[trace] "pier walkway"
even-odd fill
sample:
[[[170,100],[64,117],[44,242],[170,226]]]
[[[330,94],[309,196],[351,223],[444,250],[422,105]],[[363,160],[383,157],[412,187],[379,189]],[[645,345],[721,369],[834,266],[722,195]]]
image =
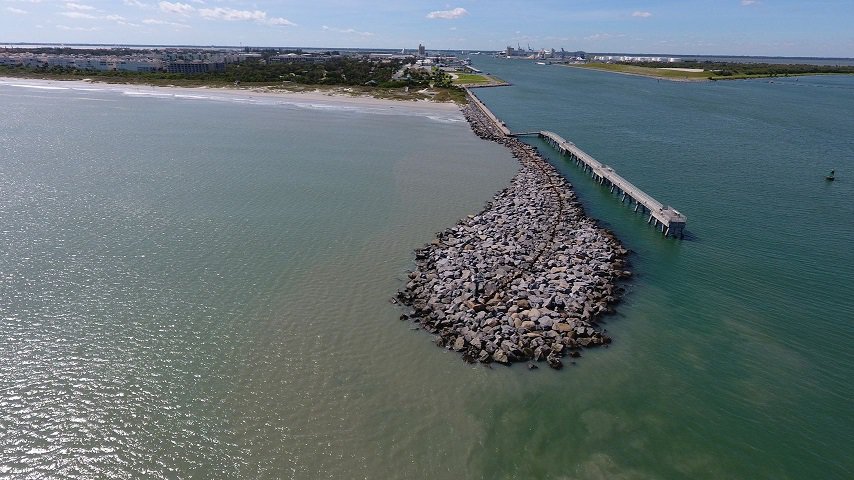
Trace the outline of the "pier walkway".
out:
[[[466,90],[469,100],[474,103],[504,136],[513,137],[536,135],[545,140],[559,150],[561,154],[567,155],[578,165],[590,174],[597,182],[610,188],[611,193],[617,192],[623,204],[628,200],[630,205],[634,202],[634,211],[649,215],[647,223],[652,224],[666,236],[683,238],[686,222],[686,217],[670,206],[666,206],[649,195],[615,172],[613,168],[601,163],[572,143],[553,132],[545,131],[518,133],[512,133],[506,125],[500,120],[467,88]]]
[[[612,193],[616,191],[622,202],[628,200],[630,205],[634,202],[634,210],[649,214],[648,222],[660,229],[665,236],[683,237],[686,223],[686,217],[670,206],[666,206],[649,195],[618,174],[610,167],[601,163],[575,145],[555,133],[548,131],[541,131],[536,134],[558,149],[562,154],[567,155],[601,184],[609,187]],[[529,135],[532,133],[515,135]]]
[[[504,122],[498,119],[477,97],[469,88],[465,88],[467,96],[471,102],[475,104],[478,108],[495,126],[504,136],[514,136],[511,132],[504,123]]]

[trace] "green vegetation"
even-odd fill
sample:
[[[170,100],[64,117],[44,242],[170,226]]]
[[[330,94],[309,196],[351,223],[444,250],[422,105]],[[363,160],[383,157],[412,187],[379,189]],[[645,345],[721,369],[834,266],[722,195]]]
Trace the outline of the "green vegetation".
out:
[[[483,75],[462,73],[456,73],[454,81],[455,84],[462,84],[466,85],[481,84],[489,83],[493,80]]]
[[[402,86],[434,87],[441,88],[452,88],[453,81],[451,76],[444,72],[438,68],[434,67],[428,72],[410,68],[406,69],[405,74],[403,79],[399,81]]]
[[[779,77],[803,75],[840,74],[854,74],[854,66],[791,64],[746,63],[727,62],[697,61],[684,61],[675,63],[653,62],[625,63],[591,63],[580,65],[581,67],[674,80],[716,80]],[[669,68],[702,69],[702,72],[690,72],[674,70],[665,70]]]
[[[385,63],[345,57],[327,59],[320,63],[273,63],[267,64],[257,61],[250,61],[228,65],[224,73],[215,73],[205,74],[209,78],[216,78],[231,82],[271,82],[292,81],[296,83],[314,85],[318,84],[333,85],[364,85],[369,83],[380,84],[392,81],[392,76],[404,63],[397,61]]]
[[[837,74],[849,74],[854,73],[854,66],[822,65],[796,64],[743,63],[732,62],[692,61],[683,61],[674,63],[641,63],[637,65],[655,68],[666,67],[689,68],[701,68],[707,72],[710,78],[743,77],[770,77],[792,75]]]

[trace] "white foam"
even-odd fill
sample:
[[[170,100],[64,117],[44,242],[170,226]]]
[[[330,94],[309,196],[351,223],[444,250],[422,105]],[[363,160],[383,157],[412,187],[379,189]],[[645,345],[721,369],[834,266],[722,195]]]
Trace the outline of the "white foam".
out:
[[[441,123],[456,123],[465,122],[465,118],[458,118],[460,117],[455,118],[444,116],[430,115],[426,115],[427,118]]]
[[[135,96],[142,96],[163,97],[172,97],[173,95],[169,93],[142,92],[138,91],[123,91],[122,93],[126,95]]]
[[[65,87],[46,86],[40,85],[16,84],[10,84],[14,87],[25,88],[45,90],[69,90],[69,88]]]

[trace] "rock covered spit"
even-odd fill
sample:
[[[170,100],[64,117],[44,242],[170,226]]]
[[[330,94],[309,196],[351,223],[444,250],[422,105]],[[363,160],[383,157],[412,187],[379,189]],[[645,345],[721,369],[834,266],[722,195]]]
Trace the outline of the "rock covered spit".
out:
[[[512,137],[505,137],[477,107],[470,103],[463,111],[477,136],[507,145],[522,166],[507,188],[497,194],[479,214],[469,216],[437,236],[431,243],[415,251],[416,267],[409,275],[409,281],[395,298],[407,308],[401,319],[412,319],[426,331],[436,334],[435,341],[439,346],[459,352],[468,362],[497,363],[528,362],[529,368],[536,368],[536,362],[545,361],[553,368],[562,368],[562,356],[578,357],[582,348],[608,344],[612,340],[597,327],[596,319],[616,302],[620,288],[614,282],[631,274],[624,269],[626,251],[612,235],[586,216],[565,179],[530,146]]]

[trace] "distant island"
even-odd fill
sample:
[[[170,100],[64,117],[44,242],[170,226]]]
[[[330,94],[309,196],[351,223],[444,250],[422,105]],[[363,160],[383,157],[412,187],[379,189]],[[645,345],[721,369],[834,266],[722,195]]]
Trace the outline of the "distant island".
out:
[[[570,66],[601,70],[617,73],[637,75],[676,81],[708,81],[759,78],[787,77],[792,76],[836,74],[854,74],[854,66],[797,64],[747,63],[715,61],[680,60],[674,61],[596,61],[570,64]]]
[[[748,57],[739,57],[737,61],[694,59],[687,59],[665,56],[649,56],[602,54],[589,54],[583,51],[569,52],[563,50],[547,49],[535,50],[509,46],[504,50],[493,55],[500,58],[536,60],[541,64],[554,64],[601,70],[615,73],[644,76],[675,81],[702,81],[795,76],[799,75],[854,74],[854,65],[841,65],[798,63],[773,63],[764,62],[758,57],[754,60]]]

